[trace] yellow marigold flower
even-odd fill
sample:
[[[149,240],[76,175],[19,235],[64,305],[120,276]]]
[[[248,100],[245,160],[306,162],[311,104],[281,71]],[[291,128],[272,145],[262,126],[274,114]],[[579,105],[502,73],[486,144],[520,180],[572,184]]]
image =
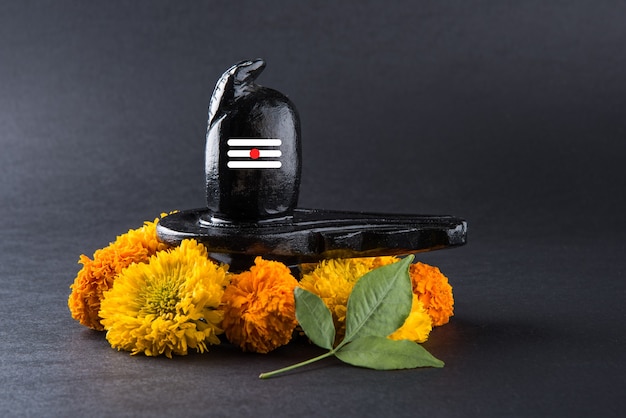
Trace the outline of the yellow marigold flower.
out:
[[[80,256],[79,263],[83,265],[71,286],[71,293],[68,300],[68,304],[72,317],[84,325],[96,330],[103,330],[104,328],[100,322],[99,310],[103,292],[111,287],[115,278],[120,272],[133,263],[146,263],[152,255],[167,248],[167,245],[158,241],[156,231],[158,218],[151,222],[145,222],[141,228],[129,230],[126,234],[122,234],[106,247],[95,251],[92,260],[84,254]]]
[[[350,294],[356,282],[364,275],[375,268],[390,264],[399,260],[395,257],[369,257],[365,258],[337,259],[322,260],[315,268],[307,267],[300,281],[300,287],[317,295],[323,300],[331,312],[336,330],[336,341],[340,341],[345,334],[345,323],[347,302]]]
[[[296,326],[294,289],[297,285],[297,280],[292,276],[288,267],[281,263],[267,260],[257,257],[254,265],[250,270],[231,276],[231,283],[226,289],[222,298],[222,307],[224,314],[223,326],[225,334],[229,341],[247,351],[266,353],[289,342]]]
[[[439,268],[419,262],[411,265],[409,270],[412,281],[412,285],[413,291],[418,297],[431,317],[434,326],[439,326],[448,323],[449,319],[453,314],[453,308],[454,302],[452,288],[448,281],[447,277],[442,274]]]
[[[189,347],[203,353],[207,348],[207,344],[219,344],[218,334],[222,333],[220,326],[222,315],[218,308],[228,280],[225,266],[220,266],[209,260],[206,248],[194,240],[184,240],[180,246],[168,251],[162,251],[151,257],[148,263],[134,264],[122,271],[115,280],[111,289],[104,293],[100,310],[101,322],[107,332],[106,337],[112,347],[129,351],[133,354],[144,353],[149,356],[164,354],[171,358],[172,354],[186,355]]]
[[[395,340],[402,340],[406,339],[420,343],[426,342],[432,329],[432,319],[417,296],[413,293],[412,310],[402,326],[388,337],[389,338]]]

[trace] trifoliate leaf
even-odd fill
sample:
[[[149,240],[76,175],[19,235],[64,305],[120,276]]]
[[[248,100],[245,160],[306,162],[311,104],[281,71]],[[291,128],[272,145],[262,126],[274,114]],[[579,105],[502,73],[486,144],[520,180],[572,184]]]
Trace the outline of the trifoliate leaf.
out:
[[[357,338],[371,335],[385,337],[401,327],[410,312],[412,304],[412,293],[411,282],[408,270],[409,266],[413,259],[412,254],[395,263],[377,268],[366,274],[357,281],[348,300],[346,318],[346,332],[343,342],[347,343]]]
[[[302,329],[309,339],[315,344],[320,347],[328,349],[332,349],[335,337],[335,329],[331,313],[322,300],[316,295],[297,286],[294,291],[296,304],[296,318]]]
[[[352,365],[357,366],[380,370],[410,369],[420,367],[443,367],[444,363],[433,356],[419,344],[408,340],[392,340],[385,337],[375,336],[370,335],[356,339],[335,352],[335,355],[342,361]]]
[[[311,359],[267,373],[262,373],[259,377],[265,379],[284,373],[334,355],[342,361],[352,365],[381,370],[404,369],[420,367],[443,367],[443,362],[437,359],[421,346],[411,341],[405,340],[395,341],[386,337],[401,326],[410,313],[413,296],[409,271],[409,266],[413,259],[412,255],[398,262],[375,269],[358,280],[353,289],[347,305],[346,322],[346,333],[344,338],[334,349],[335,330],[331,313],[319,297],[301,288],[296,288],[294,292],[296,300],[296,317],[307,336],[317,345],[330,351]]]

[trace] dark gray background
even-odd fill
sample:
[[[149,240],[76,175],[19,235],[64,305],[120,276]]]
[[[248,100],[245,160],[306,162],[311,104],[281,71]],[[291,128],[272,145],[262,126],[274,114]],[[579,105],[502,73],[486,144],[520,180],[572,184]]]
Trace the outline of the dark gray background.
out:
[[[626,155],[626,3],[615,1],[470,1],[341,2],[215,1],[191,2],[136,1],[18,1],[0,3],[0,212],[2,216],[0,250],[0,414],[12,416],[280,416],[617,416],[623,414],[625,321],[624,162]],[[204,205],[203,153],[208,101],[218,76],[235,61],[263,56],[268,65],[258,82],[286,93],[300,110],[303,132],[303,172],[300,207],[457,215],[470,221],[469,244],[463,248],[418,255],[418,259],[439,266],[454,286],[457,313],[449,325],[434,330],[426,347],[446,363],[445,369],[380,372],[348,367],[330,359],[301,372],[268,381],[257,380],[257,374],[313,356],[317,349],[300,344],[265,355],[243,354],[227,347],[176,359],[135,357],[111,349],[102,334],[86,330],[71,318],[65,304],[81,252],[88,254],[163,211]]]

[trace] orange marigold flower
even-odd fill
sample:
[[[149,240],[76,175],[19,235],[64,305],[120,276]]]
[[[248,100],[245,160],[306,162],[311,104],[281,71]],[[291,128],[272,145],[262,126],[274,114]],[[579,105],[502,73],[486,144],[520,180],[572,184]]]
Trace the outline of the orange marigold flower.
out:
[[[438,326],[448,323],[449,319],[453,314],[453,308],[454,302],[452,288],[446,276],[442,274],[439,268],[419,262],[411,265],[409,270],[412,282],[413,291],[417,296],[432,319],[434,326]]]
[[[146,263],[152,255],[169,247],[158,240],[156,232],[158,218],[151,222],[145,222],[141,228],[130,230],[126,233],[119,236],[106,247],[95,251],[92,259],[83,254],[79,259],[79,264],[83,265],[71,286],[71,293],[68,300],[68,304],[72,317],[87,327],[100,331],[104,330],[99,313],[101,300],[105,291],[111,288],[116,277],[122,270],[134,263]]]
[[[266,353],[289,342],[296,326],[294,289],[297,285],[297,281],[291,274],[289,268],[280,262],[270,261],[257,257],[254,266],[248,271],[232,275],[230,284],[225,290],[222,300],[222,307],[224,314],[222,326],[229,341],[247,351]]]

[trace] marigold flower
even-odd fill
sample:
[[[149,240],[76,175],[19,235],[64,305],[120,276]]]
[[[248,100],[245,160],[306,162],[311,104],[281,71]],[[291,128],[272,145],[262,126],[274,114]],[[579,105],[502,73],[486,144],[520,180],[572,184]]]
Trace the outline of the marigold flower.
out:
[[[448,323],[450,318],[453,314],[453,310],[454,300],[451,286],[446,276],[442,274],[439,268],[419,262],[411,265],[409,270],[412,281],[412,285],[413,291],[418,297],[431,317],[434,326],[439,326]]]
[[[218,309],[225,288],[228,283],[226,266],[220,266],[209,260],[206,248],[194,240],[184,240],[180,246],[168,251],[162,251],[151,257],[148,263],[133,264],[121,272],[114,281],[112,288],[104,293],[100,310],[101,322],[107,332],[106,337],[112,347],[129,351],[134,355],[142,352],[149,356],[164,354],[171,359],[172,354],[186,355],[189,347],[203,353],[207,348],[207,344],[220,344],[218,336],[221,332],[222,313]]]
[[[340,341],[345,334],[345,325],[347,301],[356,282],[364,275],[375,268],[390,264],[399,260],[395,257],[368,257],[364,258],[338,259],[322,260],[315,268],[307,267],[300,281],[300,287],[317,295],[322,299],[331,312],[336,331],[336,341]]]
[[[417,296],[413,293],[412,308],[409,315],[402,326],[388,337],[389,338],[395,340],[401,340],[405,339],[421,343],[427,340],[432,329],[432,319]]]
[[[137,229],[132,229],[118,237],[106,247],[95,251],[92,259],[83,254],[79,259],[79,264],[84,265],[78,273],[73,283],[70,287],[72,291],[68,299],[68,304],[72,317],[87,327],[97,330],[105,329],[100,322],[99,310],[103,292],[111,288],[115,278],[120,272],[133,263],[146,263],[152,255],[169,247],[158,240],[156,232],[158,218],[151,222],[145,222],[143,226]]]
[[[296,326],[294,289],[297,285],[297,280],[292,276],[288,267],[281,263],[256,257],[254,266],[248,271],[232,275],[230,284],[226,289],[222,298],[222,309],[224,313],[223,327],[228,340],[246,351],[266,353],[289,342]]]

